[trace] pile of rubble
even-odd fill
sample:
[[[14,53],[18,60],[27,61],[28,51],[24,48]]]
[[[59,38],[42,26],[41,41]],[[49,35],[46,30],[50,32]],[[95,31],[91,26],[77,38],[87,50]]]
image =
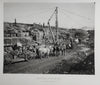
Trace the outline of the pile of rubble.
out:
[[[78,52],[75,52],[71,54],[69,59],[67,58],[66,58],[59,63],[58,63],[54,69],[49,69],[51,70],[47,73],[54,74],[94,74],[94,52],[90,50],[86,52],[80,52],[82,51]]]

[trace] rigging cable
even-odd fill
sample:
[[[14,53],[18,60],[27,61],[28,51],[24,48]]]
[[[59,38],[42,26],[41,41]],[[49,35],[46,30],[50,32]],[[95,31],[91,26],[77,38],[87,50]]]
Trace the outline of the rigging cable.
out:
[[[92,19],[82,15],[76,13],[71,11],[60,8],[61,10],[65,10],[64,11],[73,15],[75,15],[82,18],[87,20],[92,21]]]

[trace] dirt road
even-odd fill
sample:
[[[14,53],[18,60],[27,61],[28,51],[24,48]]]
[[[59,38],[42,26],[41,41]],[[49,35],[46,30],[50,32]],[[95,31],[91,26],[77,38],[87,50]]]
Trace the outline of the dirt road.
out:
[[[31,60],[27,62],[21,62],[13,64],[7,65],[4,66],[4,73],[46,73],[49,69],[53,68],[55,64],[60,62],[64,57],[65,56],[61,56],[57,57],[53,57],[45,58],[41,59]]]
[[[54,68],[56,65],[56,64],[60,62],[64,59],[70,59],[71,55],[78,50],[75,50],[71,51],[70,53],[70,51],[66,53],[66,56],[62,56],[56,57],[58,56],[46,58],[40,59],[34,59],[27,62],[20,62],[12,64],[6,65],[4,67],[4,73],[33,73],[31,74],[36,73],[34,74],[39,73],[37,74],[42,73],[47,73],[49,70],[50,69]]]

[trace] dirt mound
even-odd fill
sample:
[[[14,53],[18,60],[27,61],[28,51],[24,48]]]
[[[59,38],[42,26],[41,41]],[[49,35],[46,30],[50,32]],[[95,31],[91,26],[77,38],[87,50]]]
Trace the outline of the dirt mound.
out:
[[[77,53],[72,56],[75,56],[67,60],[63,60],[58,64],[57,64],[55,68],[50,70],[48,73],[53,74],[94,74],[94,53],[90,54],[91,55],[86,56],[84,52],[81,52]]]

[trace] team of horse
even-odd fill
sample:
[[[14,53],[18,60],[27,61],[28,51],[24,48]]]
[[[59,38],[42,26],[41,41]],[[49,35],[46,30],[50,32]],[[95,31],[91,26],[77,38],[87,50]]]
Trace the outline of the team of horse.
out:
[[[41,58],[45,57],[48,58],[49,56],[53,56],[66,55],[66,51],[67,49],[72,47],[72,45],[71,44],[65,45],[67,44],[62,44],[60,45],[51,45],[47,46],[49,45],[45,46],[47,45],[41,45],[37,47],[39,48],[36,48],[36,51],[37,57]]]
[[[54,56],[58,57],[59,55],[63,56],[61,55],[65,56],[66,54],[66,50],[70,48],[72,48],[72,43],[68,43],[68,44],[61,43],[61,44],[46,45],[41,44],[40,46],[39,44],[35,46],[34,45],[32,46],[33,45],[19,47],[16,45],[15,45],[11,48],[14,50],[10,52],[13,52],[9,54],[12,54],[13,57],[18,56],[16,57],[21,57],[25,58],[25,60],[36,58],[41,58],[39,59],[45,58],[49,58],[50,56]]]

